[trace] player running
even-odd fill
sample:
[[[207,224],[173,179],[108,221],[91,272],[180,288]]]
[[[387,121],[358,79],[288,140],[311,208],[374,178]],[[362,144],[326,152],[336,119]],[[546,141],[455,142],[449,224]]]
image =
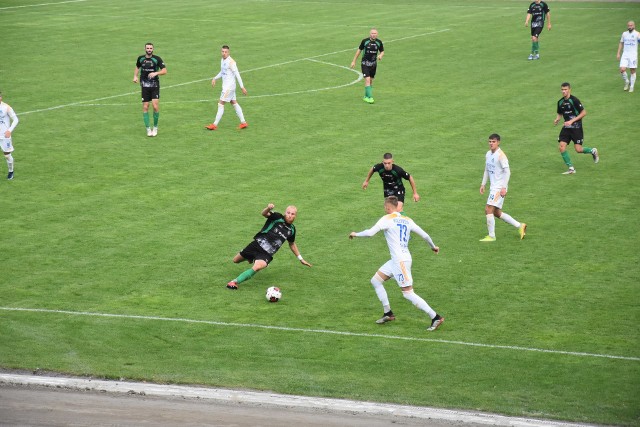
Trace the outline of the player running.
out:
[[[383,283],[393,277],[401,288],[404,298],[408,300],[419,309],[428,314],[432,322],[426,331],[435,331],[444,321],[444,317],[440,316],[429,306],[427,302],[413,291],[413,280],[411,272],[412,257],[408,247],[411,232],[414,232],[424,239],[435,253],[439,254],[439,247],[435,245],[430,236],[410,218],[399,211],[397,197],[391,196],[385,198],[384,208],[387,215],[383,216],[372,228],[359,232],[351,232],[348,238],[361,237],[370,237],[382,230],[386,238],[391,257],[376,273],[372,278],[371,282],[378,297],[383,306],[383,316],[375,322],[381,324],[395,320],[395,316],[391,309],[388,297]]]
[[[559,150],[564,161],[568,167],[567,171],[562,173],[567,175],[577,173],[566,150],[567,146],[573,141],[576,153],[591,154],[595,163],[599,163],[599,154],[597,148],[583,147],[584,136],[583,131],[582,120],[587,113],[579,99],[571,94],[571,85],[567,82],[561,84],[561,91],[563,96],[557,103],[557,116],[554,122],[554,126],[563,120],[563,126],[558,138],[559,146]]]

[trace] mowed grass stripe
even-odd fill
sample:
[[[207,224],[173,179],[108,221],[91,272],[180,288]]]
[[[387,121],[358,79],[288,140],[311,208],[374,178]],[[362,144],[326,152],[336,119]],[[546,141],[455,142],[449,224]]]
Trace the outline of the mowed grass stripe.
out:
[[[345,331],[338,331],[323,329],[312,329],[280,326],[213,321],[183,318],[175,318],[155,316],[150,316],[92,312],[30,308],[0,307],[1,310],[45,313],[52,314],[61,314],[79,316],[88,316],[126,319],[149,320],[203,324],[219,326],[226,326],[275,330],[294,332],[341,335],[345,336],[388,339],[409,341],[426,342],[460,345],[476,347],[522,351],[547,353],[583,357],[592,357],[636,361],[640,361],[640,357],[626,356],[558,350],[545,349],[495,344],[489,344],[437,339],[396,336],[392,335],[361,333]]]

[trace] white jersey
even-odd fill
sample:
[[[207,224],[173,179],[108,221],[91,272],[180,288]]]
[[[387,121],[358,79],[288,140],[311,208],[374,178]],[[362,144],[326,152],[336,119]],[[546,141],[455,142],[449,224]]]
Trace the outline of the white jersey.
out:
[[[414,232],[424,239],[433,249],[435,246],[430,236],[410,218],[399,212],[395,212],[384,216],[371,228],[362,232],[356,233],[356,237],[370,237],[376,234],[378,231],[383,230],[388,245],[392,260],[396,262],[405,261],[411,261],[412,259],[408,246],[410,238],[410,233]]]
[[[13,132],[19,121],[17,116],[12,108],[7,104],[3,102],[0,102],[0,138],[4,138],[4,135],[7,130]]]
[[[508,188],[508,184],[510,176],[509,163],[506,155],[499,147],[493,154],[490,149],[486,154],[486,160],[485,171],[482,184],[485,185],[487,177],[488,176],[490,183],[490,189],[494,189],[498,190],[502,188]]]
[[[223,92],[226,90],[235,90],[236,86],[236,78],[242,89],[244,86],[240,74],[235,61],[229,56],[225,59],[221,59],[221,69],[219,73],[213,78],[215,79],[222,78],[222,88]]]
[[[628,59],[637,60],[638,56],[638,42],[640,39],[640,32],[635,30],[631,32],[625,31],[622,35],[620,41],[624,45],[623,50],[622,56]]]

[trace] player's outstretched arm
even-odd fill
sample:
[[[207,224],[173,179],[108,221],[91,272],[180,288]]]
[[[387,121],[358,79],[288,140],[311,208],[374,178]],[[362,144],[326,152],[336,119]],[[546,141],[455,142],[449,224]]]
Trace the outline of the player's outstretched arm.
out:
[[[300,253],[295,242],[291,243],[290,241],[289,245],[291,250],[301,263],[302,264],[309,267],[312,267],[312,264],[311,264],[305,260],[304,259]]]

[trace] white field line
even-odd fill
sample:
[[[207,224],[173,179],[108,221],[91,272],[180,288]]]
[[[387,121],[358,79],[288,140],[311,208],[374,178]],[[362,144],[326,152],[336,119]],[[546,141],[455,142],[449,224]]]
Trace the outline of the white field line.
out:
[[[225,322],[180,318],[104,313],[77,311],[11,307],[0,307],[0,310],[8,311],[71,315],[78,316],[100,317],[122,319],[132,319],[150,321],[161,321],[211,325],[273,330],[292,332],[297,332],[358,337],[387,339],[420,342],[425,342],[456,345],[486,348],[555,354],[579,357],[589,357],[635,361],[640,361],[640,357],[626,356],[592,353],[554,350],[516,346],[478,343],[430,338],[408,337],[389,335],[327,330],[323,329],[312,329],[266,325]]]
[[[257,95],[250,95],[242,98],[245,99],[249,99],[269,97],[284,96],[324,91],[337,89],[353,85],[361,81],[363,77],[361,73],[348,67],[323,61],[319,61],[314,59],[307,59],[308,61],[320,63],[345,69],[355,73],[359,76],[355,80],[341,85],[319,88],[288,92]],[[212,102],[214,99],[197,99],[199,100],[179,101],[164,101],[163,104],[178,104],[195,103]],[[103,103],[83,103],[80,105],[84,107],[91,106],[123,106],[132,105],[129,103],[111,103],[107,104]],[[189,83],[183,83],[178,85],[174,85],[173,87],[183,85]]]
[[[14,6],[0,7],[0,10],[5,10],[22,8],[33,7],[37,7],[55,5],[65,4],[70,3],[74,3],[88,1],[86,0],[70,0],[66,1],[57,2],[38,4],[26,5]]]
[[[49,111],[69,107],[88,104],[90,105],[100,101],[139,94],[139,91],[135,91],[88,100],[81,101],[40,109],[23,112],[20,112],[19,115],[23,115]],[[323,57],[354,50],[353,48],[349,48],[308,57],[291,60],[259,67],[243,71],[242,74],[304,61],[311,61]],[[404,37],[399,39],[391,40],[385,43],[391,43],[412,38],[421,37],[440,33],[450,31],[450,28],[441,30]],[[211,80],[211,76],[206,78],[200,79],[168,86],[163,86],[162,89],[166,89],[178,87],[201,82]],[[359,79],[350,83],[333,87],[317,89],[315,91],[335,89],[351,85],[363,78],[360,75]],[[252,96],[249,98],[256,98],[268,96],[281,96],[285,94],[273,94],[269,95],[262,95]],[[334,64],[326,63],[325,64],[346,68],[352,71],[350,68]],[[297,91],[299,92],[285,93],[287,94],[300,93],[305,93],[310,91]],[[314,61],[322,63],[321,61]]]
[[[176,397],[184,399],[191,399],[257,406],[280,407],[285,411],[295,408],[320,409],[333,413],[346,412],[351,416],[355,413],[370,416],[378,415],[398,417],[399,424],[404,424],[401,419],[406,418],[425,420],[426,425],[442,425],[433,420],[441,420],[451,422],[478,425],[521,427],[574,427],[586,425],[559,421],[505,416],[496,414],[443,409],[342,399],[288,395],[266,392],[161,384],[157,384],[123,381],[112,381],[92,379],[0,373],[0,384],[43,386],[55,389],[93,390],[94,391],[160,397]]]

